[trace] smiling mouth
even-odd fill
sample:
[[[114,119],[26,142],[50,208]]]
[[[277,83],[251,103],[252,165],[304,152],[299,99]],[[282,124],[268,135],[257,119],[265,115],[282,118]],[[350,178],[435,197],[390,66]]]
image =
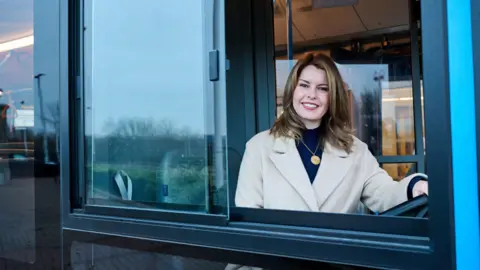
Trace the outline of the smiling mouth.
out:
[[[311,103],[302,103],[303,106],[310,109],[314,109],[319,107],[319,105]]]

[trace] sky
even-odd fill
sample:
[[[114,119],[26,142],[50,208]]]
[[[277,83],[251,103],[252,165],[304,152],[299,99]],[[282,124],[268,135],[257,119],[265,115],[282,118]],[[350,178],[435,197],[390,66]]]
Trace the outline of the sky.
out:
[[[89,1],[91,9],[86,8],[85,57],[86,61],[86,104],[91,104],[87,109],[86,119],[93,119],[91,125],[94,133],[103,133],[105,121],[130,117],[149,118],[156,120],[169,119],[179,127],[188,126],[191,130],[201,133],[205,133],[206,110],[212,107],[213,101],[207,99],[204,76],[205,68],[204,57],[206,50],[203,44],[204,35],[203,22],[202,1],[195,0],[181,1],[149,1],[148,9],[134,1],[126,0]],[[113,6],[115,6],[115,12],[111,12]]]

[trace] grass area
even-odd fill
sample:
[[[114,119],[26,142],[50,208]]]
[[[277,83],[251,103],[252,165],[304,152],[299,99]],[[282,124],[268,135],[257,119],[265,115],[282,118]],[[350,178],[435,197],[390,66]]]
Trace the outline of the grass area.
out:
[[[132,180],[133,186],[133,192],[132,199],[139,201],[166,202],[180,204],[192,204],[196,205],[205,204],[206,182],[208,178],[208,169],[205,167],[184,165],[180,166],[163,169],[164,168],[145,165],[131,164],[96,164],[87,167],[87,174],[90,181],[93,173],[93,183],[95,188],[106,191],[106,193],[113,192],[117,192],[115,184],[113,180],[113,176],[117,171],[122,170],[126,172]],[[164,196],[162,185],[168,185],[168,195]]]

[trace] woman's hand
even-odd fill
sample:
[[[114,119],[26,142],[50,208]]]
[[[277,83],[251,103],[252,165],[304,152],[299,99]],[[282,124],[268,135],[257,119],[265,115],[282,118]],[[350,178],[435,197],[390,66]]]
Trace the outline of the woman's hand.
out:
[[[428,194],[428,182],[423,180],[422,180],[420,181],[419,181],[414,185],[412,190],[412,194],[414,198],[423,194],[429,195]]]

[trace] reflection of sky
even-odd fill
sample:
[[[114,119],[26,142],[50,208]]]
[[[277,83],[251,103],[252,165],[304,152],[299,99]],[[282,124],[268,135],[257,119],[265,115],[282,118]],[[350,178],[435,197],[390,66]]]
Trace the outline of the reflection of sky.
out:
[[[341,74],[343,79],[349,86],[355,96],[358,97],[364,91],[378,89],[379,83],[373,79],[376,74],[383,74],[384,78],[384,82],[388,80],[388,64],[350,64],[346,65],[336,64]],[[296,62],[296,60],[276,60],[277,84],[277,91],[281,91],[281,93],[277,93],[277,96],[282,96],[284,87],[291,69]]]
[[[29,46],[27,47],[21,48],[11,51],[4,52],[0,52],[0,88],[7,90],[12,90],[14,91],[23,88],[32,88],[33,82],[32,73],[33,75],[33,46]],[[31,91],[30,93],[30,100],[27,102],[32,102],[31,97]],[[24,93],[20,94],[20,96],[27,95]]]
[[[33,33],[33,0],[0,0],[0,43],[6,41],[22,37],[29,35]]]
[[[87,90],[91,82],[92,96],[87,92],[87,105],[92,104],[92,114],[86,118],[93,117],[93,127],[96,133],[101,133],[107,121],[133,117],[171,120],[178,129],[186,126],[197,132],[204,133],[205,118],[204,97],[204,66],[203,31],[202,22],[203,12],[199,12],[202,8],[202,1],[195,0],[183,1],[150,1],[147,8],[139,8],[138,3],[128,0],[93,1],[93,18],[87,20],[86,42],[87,73],[90,59],[91,62],[92,77],[85,82]],[[111,11],[115,6],[115,12]]]

